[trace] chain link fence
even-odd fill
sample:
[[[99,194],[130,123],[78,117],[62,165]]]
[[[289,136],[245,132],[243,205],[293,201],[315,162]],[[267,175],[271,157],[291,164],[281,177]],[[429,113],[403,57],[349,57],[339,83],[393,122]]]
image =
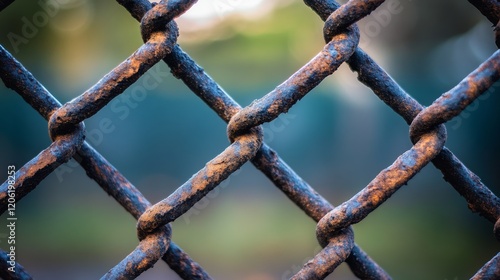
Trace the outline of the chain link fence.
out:
[[[0,214],[11,210],[11,197],[18,201],[35,189],[40,182],[62,164],[73,158],[79,163],[86,173],[136,219],[139,243],[133,251],[101,278],[104,279],[129,279],[137,277],[161,259],[183,279],[211,279],[209,273],[171,240],[172,231],[170,223],[180,217],[245,163],[250,162],[317,224],[316,237],[322,249],[290,279],[324,279],[341,264],[346,262],[354,275],[361,279],[391,279],[390,275],[361,249],[355,242],[351,225],[360,222],[395,193],[430,162],[443,174],[444,178],[467,202],[470,209],[494,224],[494,236],[500,241],[500,199],[445,146],[447,135],[444,124],[459,115],[463,110],[497,81],[500,76],[500,50],[494,53],[456,86],[440,96],[428,107],[422,106],[399,86],[379,65],[358,46],[361,35],[355,23],[382,5],[383,0],[352,0],[342,5],[332,0],[303,1],[325,22],[323,32],[326,46],[315,57],[275,89],[246,107],[241,107],[176,43],[179,32],[174,19],[192,7],[196,0],[169,0],[153,4],[144,0],[117,0],[141,25],[142,46],[88,90],[64,105],[54,98],[34,76],[4,48],[0,45],[0,76],[4,84],[18,94],[47,121],[52,144],[27,163],[0,187]],[[330,75],[334,73],[342,63],[346,63],[358,76],[359,81],[371,89],[376,96],[404,119],[409,126],[413,146],[382,171],[362,190],[339,206],[333,206],[302,179],[263,140],[263,132],[260,126],[279,117]],[[227,131],[231,144],[165,199],[153,205],[116,169],[85,140],[84,120],[94,115],[133,84],[153,66],[162,61],[169,66],[173,75],[184,83],[228,124]],[[0,251],[0,276],[5,279],[31,279],[30,273],[15,261],[13,267],[9,252]],[[500,2],[493,0],[468,0],[495,26],[500,21]],[[500,279],[500,252],[478,270],[472,279]],[[500,46],[500,28],[494,28],[496,44]],[[14,1],[0,1],[0,12]]]

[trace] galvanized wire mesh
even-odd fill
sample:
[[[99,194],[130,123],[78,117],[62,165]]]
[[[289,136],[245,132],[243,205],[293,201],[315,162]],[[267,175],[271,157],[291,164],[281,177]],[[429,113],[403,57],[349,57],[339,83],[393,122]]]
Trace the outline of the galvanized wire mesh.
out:
[[[64,105],[60,104],[29,71],[0,45],[0,76],[5,85],[17,93],[49,122],[49,133],[53,143],[15,173],[15,185],[7,181],[0,186],[0,213],[7,212],[9,195],[14,187],[16,199],[20,200],[36,188],[39,183],[59,166],[72,158],[76,159],[89,176],[138,220],[137,233],[140,241],[137,248],[101,278],[106,279],[127,279],[136,277],[162,259],[183,279],[211,279],[208,273],[171,240],[172,230],[169,223],[180,217],[231,174],[249,161],[269,178],[284,194],[317,223],[316,234],[322,250],[302,267],[291,279],[323,279],[334,271],[341,263],[346,262],[354,274],[361,279],[392,279],[389,275],[355,243],[351,225],[360,222],[406,183],[430,162],[441,171],[445,179],[467,202],[471,211],[476,212],[494,224],[494,234],[500,241],[500,199],[493,193],[444,145],[447,137],[444,123],[454,118],[500,78],[500,50],[494,53],[456,86],[436,99],[429,107],[422,106],[399,86],[377,63],[358,47],[360,33],[355,23],[379,7],[384,0],[352,0],[341,6],[333,0],[303,1],[325,21],[324,32],[325,46],[319,54],[271,92],[244,108],[238,104],[184,52],[177,43],[178,30],[174,19],[189,9],[197,0],[161,1],[155,5],[145,0],[116,0],[137,20],[141,22],[141,34],[145,44],[88,90]],[[406,121],[410,128],[410,136],[414,145],[383,170],[360,192],[337,207],[333,206],[295,173],[263,140],[261,124],[271,121],[286,112],[327,77],[335,72],[342,63],[347,63],[351,70],[358,73],[358,79]],[[227,131],[231,144],[168,197],[153,205],[117,170],[85,141],[84,120],[91,117],[122,93],[161,59],[166,63],[175,77],[181,80],[228,124]],[[500,3],[494,0],[468,0],[495,26],[500,20]],[[8,252],[0,251],[0,276],[6,279],[31,279],[30,274],[17,262],[14,271],[9,270]],[[500,279],[500,254],[496,254],[471,279]],[[1,11],[14,1],[0,1]],[[495,28],[497,46],[500,38]]]

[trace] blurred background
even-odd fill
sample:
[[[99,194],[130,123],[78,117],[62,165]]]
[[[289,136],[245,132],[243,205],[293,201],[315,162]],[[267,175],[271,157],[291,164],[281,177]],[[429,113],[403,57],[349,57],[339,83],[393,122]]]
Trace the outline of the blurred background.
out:
[[[265,141],[304,179],[335,206],[348,200],[411,146],[406,123],[356,79],[356,75],[344,65],[293,107],[288,113],[265,125]],[[121,172],[153,203],[165,198],[227,146],[226,124],[185,86],[173,77],[164,63],[159,63],[135,84],[86,122],[87,141]],[[198,262],[216,279],[238,279],[251,280],[288,279],[320,249],[315,237],[315,224],[250,164],[246,164],[192,209],[173,223],[173,240]],[[202,0],[178,19],[181,47],[239,103],[244,106],[268,93],[311,59],[323,48],[322,21],[302,1],[290,0]],[[395,279],[468,279],[500,250],[489,221],[469,211],[466,203],[430,164],[385,203],[355,227],[355,241]],[[17,260],[37,279],[95,279],[103,275],[133,250],[137,244],[135,220],[93,182],[73,160],[48,176],[36,189],[17,204]],[[123,7],[112,1],[57,0],[53,2],[18,0],[0,13],[0,43],[22,63],[62,104],[81,94],[136,50],[142,43],[138,24]],[[360,22],[361,46],[417,100],[426,106],[459,82],[495,51],[491,25],[468,1],[390,0]],[[448,124],[448,146],[494,193],[499,194],[500,173],[498,167],[499,95],[499,83]],[[0,83],[0,167],[14,164],[18,169],[50,144],[46,121],[15,93]],[[138,279],[179,279],[161,260]],[[347,266],[343,265],[327,279],[354,279]],[[7,249],[7,227],[0,226],[0,248]],[[7,223],[3,214],[0,224]],[[102,130],[103,122],[110,126]]]

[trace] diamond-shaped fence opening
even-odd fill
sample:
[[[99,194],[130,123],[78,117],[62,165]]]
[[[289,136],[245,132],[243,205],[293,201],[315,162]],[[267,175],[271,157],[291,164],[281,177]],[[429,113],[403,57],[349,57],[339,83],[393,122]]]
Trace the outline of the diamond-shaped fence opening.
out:
[[[393,16],[402,12],[399,1],[387,1],[381,11],[382,0],[349,1],[342,5],[332,1],[304,1],[324,22],[323,34],[324,44],[315,56],[294,73],[246,106],[241,106],[184,50],[178,40],[183,33],[174,21],[199,1],[187,0],[149,2],[137,0],[117,1],[140,25],[140,36],[144,43],[82,94],[67,94],[71,100],[62,105],[16,56],[18,49],[29,42],[60,11],[66,13],[54,27],[70,37],[76,27],[85,25],[85,9],[73,12],[61,8],[82,3],[51,0],[37,3],[41,9],[22,19],[22,35],[10,32],[7,36],[12,48],[0,46],[0,76],[5,87],[11,90],[5,104],[30,105],[34,111],[22,117],[13,106],[6,105],[12,114],[22,119],[2,119],[8,129],[30,121],[35,111],[46,120],[51,141],[44,147],[35,147],[36,157],[21,162],[23,166],[7,163],[5,181],[0,188],[1,211],[6,222],[6,234],[1,234],[0,276],[5,279],[31,279],[29,264],[23,267],[18,249],[24,241],[16,234],[23,226],[21,200],[36,204],[45,199],[63,198],[55,194],[59,185],[72,185],[70,177],[84,171],[88,177],[87,183],[95,182],[137,220],[136,228],[119,229],[128,235],[135,231],[139,240],[131,252],[126,252],[108,268],[102,279],[131,279],[148,272],[158,262],[165,264],[182,279],[212,279],[203,263],[215,263],[221,257],[214,245],[209,253],[197,253],[197,247],[187,244],[188,250],[175,243],[176,232],[209,243],[212,234],[227,242],[236,235],[246,236],[241,247],[234,248],[236,259],[257,242],[274,246],[273,242],[251,237],[261,216],[269,216],[273,223],[270,227],[286,243],[289,237],[301,238],[302,226],[293,227],[284,222],[301,209],[316,226],[317,247],[293,244],[270,249],[267,253],[277,257],[289,247],[309,252],[301,254],[300,263],[280,268],[279,279],[323,279],[349,267],[349,276],[364,279],[391,279],[390,272],[361,248],[365,236],[387,242],[385,235],[402,235],[392,243],[413,243],[426,254],[446,253],[444,258],[470,250],[461,235],[465,228],[493,225],[493,236],[500,240],[500,200],[444,143],[453,144],[451,137],[460,137],[453,131],[447,132],[444,124],[448,122],[456,131],[473,114],[494,108],[480,102],[488,103],[496,92],[500,75],[500,51],[493,51],[460,81],[442,94],[433,95],[427,108],[420,104],[362,49],[380,34]],[[357,131],[352,137],[364,138],[366,129],[385,136],[380,144],[387,153],[377,153],[361,145],[355,150],[327,149],[328,141],[312,137],[290,150],[319,144],[319,152],[311,155],[298,154],[296,161],[310,162],[311,177],[329,178],[329,168],[322,166],[322,159],[335,156],[358,168],[342,171],[337,177],[362,177],[364,160],[352,155],[380,157],[390,162],[379,169],[359,188],[334,205],[328,198],[335,197],[335,184],[343,184],[338,178],[327,188],[315,188],[300,176],[271,146],[275,144],[286,147],[287,142],[277,134],[297,128],[295,135],[316,130],[328,131],[333,128],[320,124],[319,118],[313,124],[299,125],[310,111],[301,111],[298,101],[313,91],[331,82],[329,76],[337,77],[345,98],[364,100],[355,94],[361,84],[371,90],[385,104],[408,124],[411,143],[402,150],[392,151],[386,127],[375,130],[376,124],[366,112],[350,113],[344,108],[337,108],[339,113],[350,114],[334,132]],[[45,223],[35,219],[30,220],[35,231],[50,233],[51,226],[56,228],[55,236],[73,235],[84,240],[89,232],[102,232],[122,224],[121,212],[112,207],[98,220],[89,219],[98,203],[111,203],[111,199],[81,203],[59,203]],[[416,211],[422,211],[432,230],[414,228],[417,233],[404,230],[414,223],[396,212],[401,205],[386,206],[398,198],[387,200],[407,184],[430,184],[418,178],[425,166],[453,187],[443,196],[454,197],[436,204],[435,193],[429,193],[428,204],[422,201]],[[265,176],[276,187],[280,196],[275,202],[281,207],[267,208],[249,191],[232,204],[229,189],[242,185],[260,184]],[[463,227],[445,237],[440,230],[448,225],[445,215],[428,212],[458,206],[457,217],[465,217],[464,206],[484,217],[486,221],[466,218]],[[500,279],[500,253],[487,249],[492,255],[480,257],[472,279]],[[499,45],[498,27],[500,4],[493,0],[468,0],[493,26],[490,41]],[[206,104],[192,100],[179,102],[175,106],[158,97],[148,98],[153,90],[174,94],[180,81]],[[204,225],[204,212],[225,210],[227,221],[217,221],[221,229],[210,233],[202,227],[176,230],[175,222]],[[119,171],[122,160],[154,171],[156,175],[133,185],[137,170]],[[440,240],[449,238],[453,248],[429,248],[419,236]],[[387,247],[385,253],[400,256],[409,262],[417,262],[409,270],[421,264],[411,258],[414,252],[394,252],[394,248],[381,242],[380,247]],[[114,251],[121,251],[121,241],[130,245],[130,240],[117,237],[105,241],[95,247],[108,246]],[[363,227],[364,220],[390,219],[395,226],[381,228]],[[55,252],[68,245],[82,251],[86,244],[65,244],[55,238],[50,246],[40,247]],[[221,17],[228,7],[234,9],[240,1],[220,1],[214,4]],[[213,121],[209,108],[228,125],[215,128],[203,125]],[[21,136],[39,137],[35,134],[11,135],[6,131],[6,138],[14,137],[24,146],[30,146],[30,139]],[[185,165],[194,173],[183,182],[167,174],[186,172]],[[142,185],[159,185],[149,196],[155,200],[149,203]],[[42,181],[51,176],[60,181],[57,187],[44,186]],[[9,12],[11,1],[0,1],[1,15]],[[461,71],[444,64],[433,68],[440,72]],[[121,134],[122,141],[113,142],[105,139],[109,133]],[[58,222],[76,219],[82,227],[74,228]],[[135,131],[127,131],[127,123],[146,122]],[[470,40],[465,51],[480,52],[474,40]],[[327,106],[320,98],[309,105],[317,109]],[[84,197],[87,191],[74,188],[67,193]],[[265,273],[252,275],[249,279],[268,279],[273,277]],[[353,224],[357,231],[374,231],[355,239]],[[69,53],[83,52],[77,44],[70,44]],[[256,73],[251,83],[258,84],[266,75]],[[146,146],[161,144],[165,147],[151,153]],[[282,208],[285,198],[294,203],[296,208]],[[495,173],[497,164],[491,163],[484,174]],[[452,45],[451,41],[436,52],[436,58]],[[375,140],[368,137],[357,142],[367,145]],[[132,111],[140,111],[146,118],[132,117]],[[115,37],[129,39],[134,33],[128,32]],[[296,55],[302,48],[285,45]],[[53,273],[58,276],[72,269],[67,267]],[[226,205],[222,208],[208,209],[207,204]],[[454,205],[458,193],[463,198],[461,204]],[[215,146],[219,149],[214,155],[206,151]],[[232,231],[221,227],[233,221]],[[492,238],[482,244],[497,246]],[[146,147],[134,152],[130,148],[137,145]],[[93,65],[86,65],[82,71],[93,71]],[[254,188],[256,192],[264,191],[267,185]],[[10,158],[16,157],[7,149],[3,152]],[[227,136],[231,144],[219,144]],[[370,13],[374,20],[362,22]],[[165,166],[176,171],[163,173]],[[36,239],[37,233],[33,231],[28,237]],[[111,10],[122,7],[104,5]],[[358,130],[351,126],[364,123]],[[446,74],[434,78],[446,80]],[[288,126],[292,121],[298,125],[293,128]],[[243,172],[251,175],[238,179]],[[303,5],[303,13],[311,11]],[[32,252],[41,258],[44,253]]]

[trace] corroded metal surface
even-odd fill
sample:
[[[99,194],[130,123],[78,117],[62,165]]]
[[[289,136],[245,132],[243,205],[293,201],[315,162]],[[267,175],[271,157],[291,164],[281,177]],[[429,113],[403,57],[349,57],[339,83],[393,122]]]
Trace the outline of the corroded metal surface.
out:
[[[355,23],[378,8],[384,0],[352,0],[341,6],[333,0],[303,1],[325,21],[323,32],[326,44],[314,58],[272,91],[243,109],[177,44],[178,31],[174,19],[189,9],[197,0],[170,0],[153,4],[145,0],[117,0],[140,24],[144,45],[87,91],[62,106],[7,50],[0,46],[0,77],[5,85],[16,92],[49,123],[48,130],[53,143],[18,171],[15,186],[18,200],[27,195],[50,173],[73,157],[98,184],[137,220],[138,247],[105,274],[102,279],[133,279],[151,267],[161,258],[183,279],[211,279],[208,273],[171,240],[172,230],[170,223],[181,216],[244,164],[250,162],[273,182],[284,194],[317,223],[316,233],[318,242],[324,248],[290,279],[323,279],[335,270],[341,263],[346,262],[359,279],[392,279],[387,273],[356,244],[351,224],[360,222],[431,162],[442,172],[444,177],[465,199],[469,208],[494,224],[494,234],[500,241],[500,199],[444,145],[447,137],[444,123],[454,118],[500,78],[500,51],[496,52],[454,88],[440,96],[426,109],[409,95],[372,59],[358,47],[360,34]],[[367,86],[385,103],[404,119],[410,127],[410,136],[413,146],[382,171],[361,191],[337,207],[333,206],[292,170],[263,140],[261,124],[271,121],[286,112],[327,77],[333,74],[342,63],[347,63],[353,72],[357,72],[359,81]],[[165,199],[153,205],[114,167],[84,140],[85,132],[84,120],[91,117],[124,91],[161,59],[166,63],[175,77],[181,80],[228,124],[227,134],[231,144]],[[499,2],[492,0],[468,0],[496,26],[499,19]],[[500,279],[499,254],[477,271],[472,279]],[[31,279],[27,271],[18,263],[16,276],[8,271],[8,254],[0,250],[0,276],[6,279]],[[7,211],[8,181],[0,185],[0,213]],[[14,1],[0,1],[1,11]]]

